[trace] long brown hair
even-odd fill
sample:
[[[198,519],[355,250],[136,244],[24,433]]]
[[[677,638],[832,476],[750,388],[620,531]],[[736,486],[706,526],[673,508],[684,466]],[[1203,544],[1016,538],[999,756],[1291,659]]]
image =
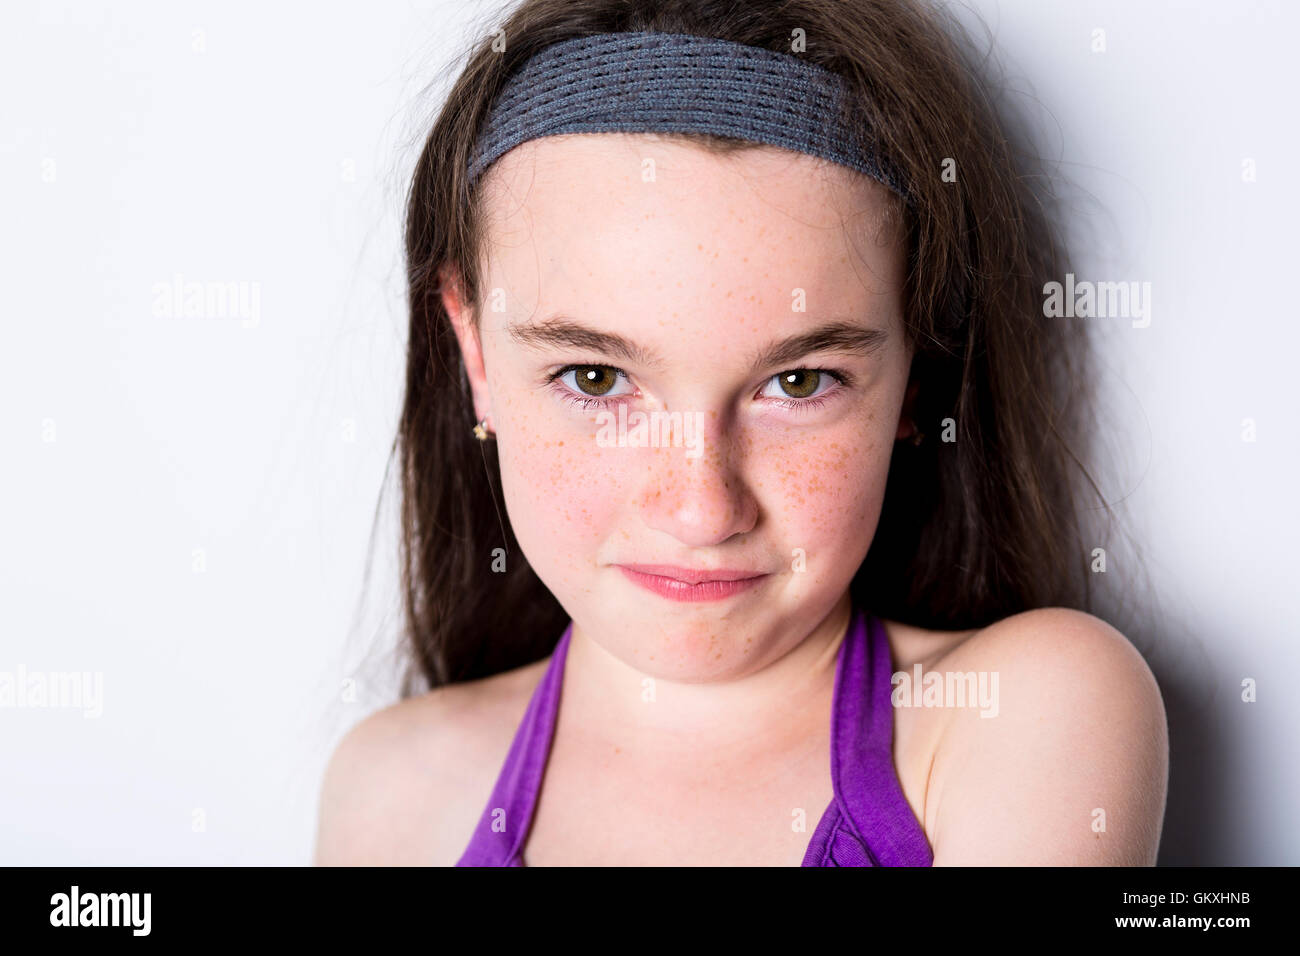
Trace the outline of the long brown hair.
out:
[[[558,41],[596,33],[647,30],[708,36],[790,53],[792,34],[802,29],[807,49],[795,54],[848,78],[866,127],[916,203],[899,211],[908,260],[904,322],[914,348],[915,420],[926,440],[896,444],[876,537],[851,586],[855,599],[881,616],[929,628],[967,629],[1037,606],[1089,607],[1089,571],[1079,516],[1097,487],[1084,464],[1089,443],[1088,340],[1078,328],[1043,316],[1043,284],[1063,276],[1063,253],[1042,176],[1010,143],[1007,124],[980,83],[978,58],[956,21],[918,0],[524,0],[506,14],[495,35],[476,43],[427,137],[410,185],[405,240],[410,319],[405,398],[395,450],[400,452],[402,596],[411,660],[402,691],[488,676],[549,655],[569,618],[521,554],[505,513],[495,445],[473,437],[474,413],[460,351],[440,298],[439,269],[454,266],[466,301],[477,304],[483,251],[479,196],[465,178],[466,163],[496,95],[510,75],[538,50]],[[736,150],[745,143],[692,136],[699,144]]]

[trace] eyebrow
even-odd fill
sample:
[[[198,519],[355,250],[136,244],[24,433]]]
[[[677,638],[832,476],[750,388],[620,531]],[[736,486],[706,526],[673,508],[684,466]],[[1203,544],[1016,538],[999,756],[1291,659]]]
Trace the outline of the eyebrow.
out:
[[[564,315],[555,315],[539,322],[510,323],[506,329],[510,337],[526,347],[583,349],[607,354],[641,367],[662,368],[666,361],[659,354],[617,334],[594,329]],[[843,320],[835,320],[768,345],[756,354],[751,366],[754,370],[787,364],[813,352],[832,351],[868,355],[880,348],[889,335],[884,329],[862,327]]]

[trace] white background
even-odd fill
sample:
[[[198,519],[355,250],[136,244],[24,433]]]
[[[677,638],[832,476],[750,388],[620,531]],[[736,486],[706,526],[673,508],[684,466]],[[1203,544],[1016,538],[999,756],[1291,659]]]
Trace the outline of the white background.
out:
[[[500,6],[441,2],[374,4],[134,3],[31,3],[9,7],[0,41],[0,449],[0,669],[102,673],[103,716],[72,709],[0,708],[0,864],[299,864],[311,860],[320,773],[339,734],[366,713],[396,699],[393,497],[381,513],[371,588],[363,595],[366,551],[400,403],[404,338],[401,209],[412,163],[452,64]],[[1107,573],[1133,583],[1135,641],[1149,651],[1170,715],[1174,760],[1162,863],[1300,864],[1296,592],[1297,304],[1296,90],[1300,6],[1284,2],[983,2],[972,4],[994,33],[1009,95],[1034,117],[1038,148],[1070,182],[1078,277],[1152,283],[1151,327],[1095,319],[1117,476],[1107,490],[1127,508],[1147,565],[1145,580],[1117,555]],[[240,283],[260,296],[255,320],[160,314],[155,285],[185,282]],[[1258,681],[1258,703],[1240,702],[1242,679]],[[344,680],[357,680],[355,702],[340,700]],[[1106,52],[1091,51],[1095,28],[1105,29]],[[1257,181],[1243,182],[1242,160],[1254,159]],[[1256,441],[1241,440],[1245,418],[1255,420]]]

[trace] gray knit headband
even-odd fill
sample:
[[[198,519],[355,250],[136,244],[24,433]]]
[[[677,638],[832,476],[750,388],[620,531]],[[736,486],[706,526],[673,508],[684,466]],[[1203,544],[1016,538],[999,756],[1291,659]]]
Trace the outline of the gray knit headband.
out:
[[[658,32],[603,33],[564,41],[543,48],[509,79],[496,100],[468,168],[471,185],[499,156],[530,139],[569,133],[632,132],[699,132],[723,135],[814,155],[869,175],[907,200],[899,179],[870,143],[859,142],[849,121],[852,93],[842,77],[796,56],[724,40]]]

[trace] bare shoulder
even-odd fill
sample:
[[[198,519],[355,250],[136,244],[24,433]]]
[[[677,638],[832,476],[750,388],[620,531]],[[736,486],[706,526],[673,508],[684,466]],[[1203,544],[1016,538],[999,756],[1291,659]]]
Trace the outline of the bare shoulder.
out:
[[[936,658],[932,666],[950,687],[962,683],[983,688],[979,707],[942,699],[929,793],[936,864],[1083,865],[1148,865],[1154,862],[1163,817],[1168,771],[1168,741],[1164,706],[1157,682],[1142,656],[1125,636],[1100,618],[1074,609],[1051,607],[1018,613],[971,633]]]
[[[1014,693],[1006,702],[1018,716],[1057,714],[1069,717],[1076,727],[1114,726],[1116,720],[1135,720],[1164,726],[1165,712],[1158,684],[1144,658],[1123,634],[1099,617],[1071,608],[1049,607],[1022,612],[975,631],[941,655],[933,666],[939,671],[996,675],[1001,691]],[[969,713],[950,709],[949,714],[961,714],[970,726],[1000,726],[982,718],[982,723],[971,723]]]
[[[392,704],[365,717],[345,733],[333,752],[322,781],[314,864],[319,865],[452,865],[460,857],[489,797],[517,727],[548,660],[544,660],[499,675],[446,686]]]
[[[941,666],[962,662],[1011,665],[1045,675],[1067,667],[1074,676],[1095,676],[1109,678],[1124,675],[1147,682],[1155,689],[1154,678],[1141,655],[1127,638],[1104,620],[1082,611],[1061,607],[1046,607],[1012,615],[983,628],[968,632],[969,637],[949,649],[940,662]]]

